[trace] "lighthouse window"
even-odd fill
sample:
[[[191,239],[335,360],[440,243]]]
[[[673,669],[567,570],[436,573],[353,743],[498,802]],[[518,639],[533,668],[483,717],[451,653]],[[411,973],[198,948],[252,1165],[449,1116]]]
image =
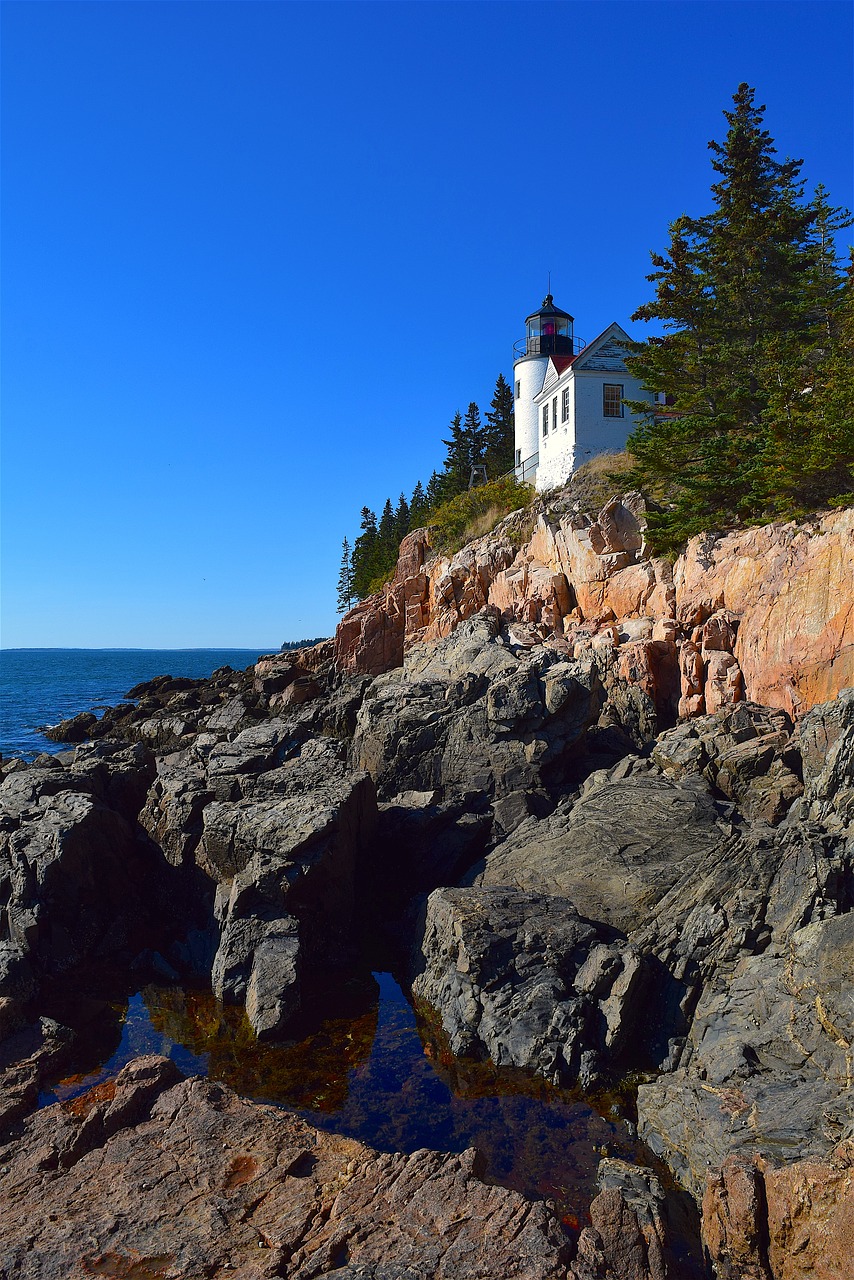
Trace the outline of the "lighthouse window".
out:
[[[547,403],[543,406],[542,423],[542,431],[543,437],[547,437],[549,430],[549,404]]]
[[[517,400],[521,398],[521,383],[518,379],[515,384],[515,397]]]
[[[562,400],[561,421],[564,423],[568,422],[569,416],[569,388],[564,388],[562,392]]]
[[[622,400],[623,396],[623,384],[603,384],[603,416],[622,418],[623,414]]]

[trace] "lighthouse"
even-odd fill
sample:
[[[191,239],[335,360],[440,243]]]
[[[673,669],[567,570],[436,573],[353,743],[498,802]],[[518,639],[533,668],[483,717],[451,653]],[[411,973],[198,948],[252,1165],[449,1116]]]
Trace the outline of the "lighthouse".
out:
[[[514,376],[515,464],[518,478],[532,482],[536,473],[539,449],[539,408],[535,401],[543,387],[551,356],[572,356],[574,352],[573,317],[554,305],[553,296],[549,293],[544,300],[540,309],[527,317],[525,338],[515,344]]]
[[[564,485],[576,469],[596,455],[624,450],[628,436],[654,410],[653,395],[628,369],[625,361],[632,344],[628,333],[614,321],[588,345],[573,335],[573,316],[554,306],[552,294],[548,294],[539,310],[526,317],[526,335],[514,347],[515,474],[517,478],[543,491]],[[628,401],[643,408],[637,415]]]

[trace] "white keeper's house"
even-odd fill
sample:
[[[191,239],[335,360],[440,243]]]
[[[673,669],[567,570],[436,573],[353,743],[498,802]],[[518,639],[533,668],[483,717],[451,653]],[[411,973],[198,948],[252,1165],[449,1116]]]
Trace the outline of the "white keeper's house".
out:
[[[627,399],[654,401],[654,397],[626,370],[625,357],[629,336],[616,322],[587,345],[573,335],[573,317],[555,306],[549,293],[540,309],[526,318],[526,336],[514,347],[515,468],[518,478],[534,484],[539,492],[564,484],[576,468],[596,454],[623,450],[628,436],[640,422],[621,401]]]

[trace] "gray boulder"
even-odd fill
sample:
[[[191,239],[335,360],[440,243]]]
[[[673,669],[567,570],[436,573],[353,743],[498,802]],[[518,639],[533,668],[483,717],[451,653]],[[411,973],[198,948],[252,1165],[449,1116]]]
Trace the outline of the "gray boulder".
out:
[[[45,976],[65,971],[89,959],[109,957],[130,959],[160,928],[164,864],[155,850],[137,840],[133,818],[153,772],[151,757],[139,747],[112,753],[97,747],[77,749],[69,767],[29,768],[8,775],[0,790],[0,994],[24,1000]]]
[[[638,952],[612,931],[583,919],[567,899],[504,888],[437,889],[428,899],[421,949],[421,969],[413,983],[413,995],[437,1012],[454,1054],[485,1056],[499,1066],[513,1065],[537,1071],[556,1084],[593,1084],[621,1055],[641,1008],[643,965]]]
[[[211,801],[202,811],[203,834],[195,853],[196,863],[218,883],[215,912],[221,934],[212,969],[212,984],[217,997],[243,1005],[259,1038],[279,1035],[301,1007],[304,970],[340,961],[352,937],[360,859],[372,843],[378,815],[373,784],[367,775],[349,773],[327,753],[308,750],[304,758],[278,770],[275,788],[267,775],[269,792],[234,802]]]
[[[636,757],[610,771],[593,774],[578,794],[561,801],[553,813],[542,820],[531,817],[494,848],[472,873],[472,882],[484,886],[515,885],[523,889],[570,898],[582,914],[626,931],[646,921],[650,909],[687,875],[693,876],[706,859],[733,831],[729,810],[714,798],[708,785],[700,778],[675,782]]]
[[[851,1049],[854,1039],[854,1006],[851,999],[854,968],[854,913],[850,912],[796,929],[786,946],[771,947],[763,954],[744,957],[732,972],[720,971],[701,993],[678,1071],[641,1087],[638,1096],[639,1132],[650,1147],[663,1158],[698,1198],[702,1195],[708,1169],[718,1168],[731,1153],[762,1154],[780,1163],[825,1155],[838,1141],[854,1134],[854,1096]]]
[[[501,636],[497,621],[484,613],[467,621],[445,640],[413,650],[402,667],[377,678],[367,690],[358,715],[352,747],[353,762],[374,776],[380,798],[388,801],[401,792],[442,790],[444,794],[481,792],[492,803],[498,831],[511,831],[527,814],[548,807],[547,771],[559,774],[576,752],[582,750],[585,733],[598,719],[605,697],[594,660],[567,661],[555,650],[515,653]]]
[[[651,755],[667,775],[679,778],[699,773],[736,804],[740,813],[748,820],[759,820],[775,825],[780,822],[794,801],[803,791],[800,753],[792,738],[792,722],[784,711],[743,701],[711,715],[684,722],[658,738]]]

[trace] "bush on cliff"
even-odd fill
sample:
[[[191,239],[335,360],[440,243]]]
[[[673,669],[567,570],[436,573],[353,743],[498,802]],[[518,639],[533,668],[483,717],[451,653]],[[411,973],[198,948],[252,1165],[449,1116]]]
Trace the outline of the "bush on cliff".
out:
[[[519,483],[512,474],[458,494],[424,516],[422,526],[430,526],[432,544],[437,550],[447,554],[452,554],[471,541],[488,533],[509,513],[530,506],[536,495],[530,486]],[[397,550],[393,559],[387,559],[385,565],[363,584],[359,598],[364,598],[378,591],[393,578],[397,560]]]
[[[512,511],[529,506],[535,497],[532,487],[521,483],[511,474],[481,486],[462,492],[438,507],[429,518],[429,524],[434,531],[433,542],[437,549],[447,552],[454,552],[470,541],[491,531],[501,519]]]
[[[671,226],[667,255],[652,254],[656,298],[638,309],[632,319],[662,322],[666,333],[636,345],[627,365],[649,390],[667,393],[667,411],[650,410],[649,402],[629,402],[633,411],[644,419],[627,444],[635,465],[632,482],[660,504],[649,516],[649,540],[656,551],[675,551],[687,538],[705,529],[800,516],[854,489],[854,381],[850,359],[852,340],[851,291],[835,257],[834,234],[852,222],[848,211],[832,208],[822,186],[806,201],[799,160],[776,161],[772,136],[762,127],[764,108],[754,105],[754,90],[743,83],[736,92],[724,142],[709,143],[719,180],[712,185],[713,211],[701,217],[680,216]]]

